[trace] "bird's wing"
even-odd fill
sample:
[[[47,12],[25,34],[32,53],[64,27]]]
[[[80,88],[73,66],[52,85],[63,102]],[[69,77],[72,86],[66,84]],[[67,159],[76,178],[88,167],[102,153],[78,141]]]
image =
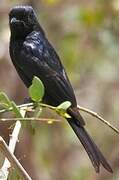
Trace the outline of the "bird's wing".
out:
[[[17,66],[17,71],[20,71],[22,75],[21,76],[22,79],[25,83],[26,84],[30,85],[34,75],[40,78],[44,84],[46,93],[46,99],[50,102],[47,102],[53,105],[57,105],[65,101],[71,101],[71,103],[75,106],[76,106],[76,102],[74,93],[70,83],[68,79],[64,69],[57,55],[51,45],[46,42],[47,43],[43,44],[41,42],[35,41],[28,41],[24,42],[23,47],[20,54],[19,60]]]

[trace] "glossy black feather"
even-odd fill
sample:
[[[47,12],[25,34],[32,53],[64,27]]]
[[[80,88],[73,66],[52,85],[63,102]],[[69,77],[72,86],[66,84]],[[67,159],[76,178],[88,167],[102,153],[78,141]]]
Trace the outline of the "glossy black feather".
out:
[[[65,101],[70,101],[73,105],[67,110],[71,117],[71,119],[68,119],[68,122],[81,142],[85,149],[97,173],[99,171],[101,163],[105,169],[106,169],[110,172],[112,172],[111,168],[102,154],[88,134],[84,128],[85,123],[83,119],[79,113],[77,109],[77,105],[76,100],[73,89],[68,78],[64,68],[56,52],[53,47],[49,42],[46,37],[44,32],[37,20],[36,16],[31,6],[17,6],[11,10],[9,15],[11,35],[10,42],[10,55],[13,63],[19,75],[27,87],[31,85],[33,77],[37,76],[41,79],[44,84],[45,88],[45,95],[43,101],[51,105],[56,106]]]

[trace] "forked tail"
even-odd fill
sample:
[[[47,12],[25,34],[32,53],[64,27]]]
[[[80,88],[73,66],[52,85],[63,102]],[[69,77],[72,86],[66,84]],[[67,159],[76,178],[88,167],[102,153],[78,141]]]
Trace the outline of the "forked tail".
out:
[[[91,161],[93,166],[94,166],[96,172],[99,173],[100,169],[100,165],[101,163],[103,167],[108,171],[112,173],[113,171],[111,167],[108,163],[107,161],[97,146],[84,128],[84,127],[79,125],[79,121],[75,119],[72,118],[67,120],[70,125],[74,131],[78,138],[81,142],[87,153]]]

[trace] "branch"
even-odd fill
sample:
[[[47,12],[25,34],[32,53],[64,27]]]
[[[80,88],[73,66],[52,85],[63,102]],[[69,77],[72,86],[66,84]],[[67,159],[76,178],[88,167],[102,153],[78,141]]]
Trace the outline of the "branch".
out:
[[[34,107],[34,103],[33,102],[31,103],[27,103],[19,105],[16,106],[21,109],[29,107],[32,108]],[[51,109],[53,110],[57,108],[56,107],[42,103],[38,103],[39,106]],[[11,107],[7,109],[2,109],[1,108],[0,113],[4,113],[10,111],[12,111],[14,109]]]
[[[49,123],[52,122],[59,122],[62,120],[58,119],[48,118],[44,118],[30,117],[31,118],[27,117],[25,118],[1,118],[0,121],[41,121]]]
[[[79,105],[77,106],[79,110],[83,111],[89,114],[103,122],[105,124],[117,133],[119,134],[119,130],[110,123],[100,116],[95,112],[88,109],[80,106]],[[22,108],[27,108],[25,107],[33,108],[34,107],[34,103],[29,103],[25,104],[19,105],[17,107],[21,109]],[[39,102],[39,106],[51,109],[53,110],[57,108],[46,104],[40,103]],[[11,108],[7,109],[4,109],[0,110],[0,113],[4,113],[5,112],[10,111],[13,109]]]
[[[32,103],[25,103],[27,104],[23,104],[16,106],[21,109],[21,108],[32,107],[35,105]],[[8,112],[13,110],[13,108],[11,107],[7,109],[5,108],[0,110],[0,113],[3,113]]]
[[[14,153],[15,147],[18,140],[18,136],[21,128],[21,124],[20,121],[17,121],[15,125],[14,129],[11,136],[10,135],[10,139],[9,146],[7,146],[7,145],[3,139],[4,138],[0,137],[0,149],[1,151],[5,156],[6,157],[3,165],[0,171],[0,175],[5,178],[3,179],[6,180],[7,180],[9,173],[9,169],[11,166],[11,165],[18,170],[19,173],[23,179],[27,180],[31,180],[31,179],[27,173],[16,158],[13,153]],[[25,111],[24,111],[21,109],[20,111],[23,117],[25,116]]]
[[[3,180],[7,180],[9,172],[9,168],[10,168],[12,164],[13,167],[17,169],[22,178],[26,180],[31,180],[31,179],[24,169],[14,155],[10,152],[9,148],[1,136],[0,138],[0,148],[1,152],[5,155],[6,158],[7,156],[7,159],[5,159],[4,165],[0,171],[1,171],[0,174],[0,178],[5,179]],[[11,163],[11,165],[9,164]]]
[[[80,106],[79,105],[77,106],[79,110],[87,113],[98,119],[102,122],[108,126],[117,133],[119,134],[119,130],[107,121],[95,112],[88,109]]]

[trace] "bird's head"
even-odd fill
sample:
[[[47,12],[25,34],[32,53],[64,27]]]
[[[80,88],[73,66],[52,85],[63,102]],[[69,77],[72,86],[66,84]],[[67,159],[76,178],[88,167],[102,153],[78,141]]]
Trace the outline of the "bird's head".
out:
[[[26,36],[33,31],[41,31],[41,32],[43,31],[41,27],[38,22],[36,15],[32,7],[30,6],[16,6],[12,8],[9,14],[9,21],[11,33],[12,33],[17,36],[20,37]]]

